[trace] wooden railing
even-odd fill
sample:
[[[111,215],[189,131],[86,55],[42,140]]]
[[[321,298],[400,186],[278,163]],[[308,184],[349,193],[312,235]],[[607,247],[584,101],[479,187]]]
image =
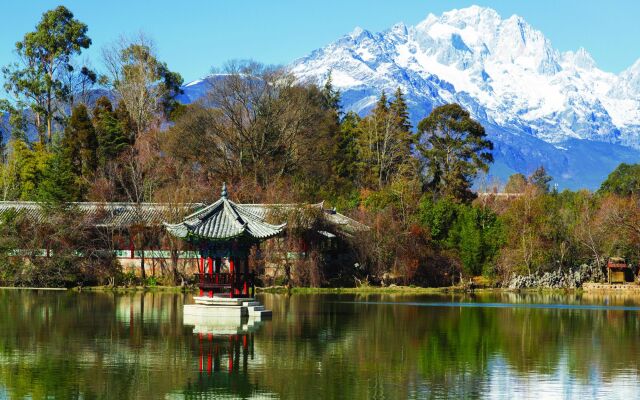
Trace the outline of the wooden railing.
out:
[[[211,291],[224,290],[228,289],[234,296],[253,296],[255,288],[254,272],[246,273],[228,273],[200,273],[194,274],[194,276],[199,288],[203,291]]]

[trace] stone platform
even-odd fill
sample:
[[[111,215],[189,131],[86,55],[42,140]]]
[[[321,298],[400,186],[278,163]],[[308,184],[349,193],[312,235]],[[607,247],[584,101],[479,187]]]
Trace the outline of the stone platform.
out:
[[[218,296],[211,297],[202,296],[198,297],[194,297],[195,304],[184,305],[184,316],[185,320],[189,317],[230,317],[235,318],[250,317],[259,319],[271,317],[272,314],[270,310],[265,310],[264,306],[253,298],[234,298]]]

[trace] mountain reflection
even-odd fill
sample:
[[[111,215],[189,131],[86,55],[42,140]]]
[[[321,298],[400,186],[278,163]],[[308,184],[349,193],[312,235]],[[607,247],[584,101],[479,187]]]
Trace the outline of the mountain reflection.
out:
[[[428,398],[539,397],[544,395],[574,398],[637,394],[640,353],[638,311],[631,309],[529,308],[526,304],[608,305],[638,307],[636,299],[589,295],[486,294],[473,296],[307,295],[262,295],[260,299],[273,313],[272,321],[249,328],[248,320],[229,328],[183,325],[182,305],[191,302],[190,295],[162,293],[79,293],[0,290],[0,397],[17,398],[217,398]],[[497,307],[418,306],[438,302],[510,303],[524,306]]]

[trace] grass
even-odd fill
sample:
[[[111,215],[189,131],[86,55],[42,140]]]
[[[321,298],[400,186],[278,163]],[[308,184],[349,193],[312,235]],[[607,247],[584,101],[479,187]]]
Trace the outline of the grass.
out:
[[[371,286],[366,286],[347,288],[325,288],[295,287],[289,288],[282,286],[273,286],[262,288],[256,288],[256,292],[282,294],[286,293],[297,294],[361,294],[365,293],[370,294],[402,293],[407,294],[437,294],[454,292],[464,290],[458,287],[425,287],[403,286],[391,286],[387,287]]]
[[[90,286],[88,287],[77,288],[69,289],[75,291],[92,291],[129,292],[136,292],[140,291],[151,292],[166,292],[175,293],[188,292],[192,292],[197,290],[197,288],[186,286],[129,286]]]

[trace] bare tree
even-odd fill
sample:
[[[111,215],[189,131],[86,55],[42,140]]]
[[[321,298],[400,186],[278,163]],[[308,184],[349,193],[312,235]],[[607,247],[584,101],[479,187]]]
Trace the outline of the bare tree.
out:
[[[329,115],[321,106],[320,91],[315,88],[297,84],[293,76],[281,68],[266,66],[253,62],[232,62],[225,67],[225,74],[214,79],[206,99],[206,105],[217,110],[213,131],[217,139],[214,143],[218,148],[218,153],[224,157],[227,166],[231,166],[241,176],[252,176],[256,185],[260,186],[291,173],[306,164],[328,159],[322,144],[328,133],[323,124],[329,120]]]
[[[111,85],[117,95],[118,99],[124,103],[135,124],[138,135],[148,130],[157,120],[157,116],[161,109],[162,101],[166,94],[167,88],[162,83],[163,76],[159,67],[161,63],[157,59],[153,41],[141,33],[133,39],[122,38],[114,44],[102,50],[103,61],[108,71]]]

